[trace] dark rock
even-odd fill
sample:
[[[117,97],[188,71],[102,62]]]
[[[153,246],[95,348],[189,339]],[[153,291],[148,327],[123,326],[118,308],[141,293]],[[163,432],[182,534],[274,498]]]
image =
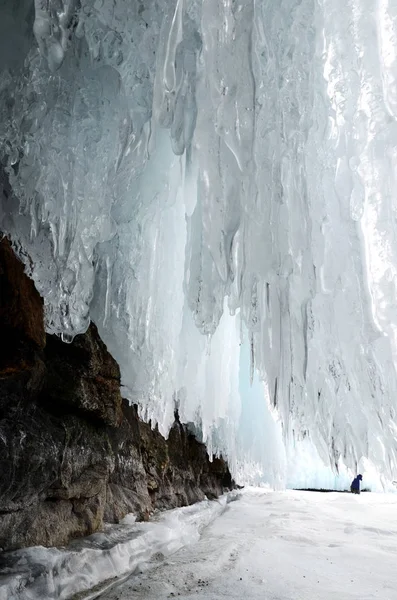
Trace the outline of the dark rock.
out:
[[[97,420],[101,423],[116,426],[121,422],[123,415],[121,407],[122,401],[120,390],[120,374],[118,365],[107,351],[106,347],[99,337],[96,327],[92,324],[86,334],[77,336],[72,344],[65,344],[57,336],[48,336],[45,352],[45,362],[47,367],[46,382],[43,397],[49,410],[58,414],[73,413],[80,413],[89,416],[91,420]]]
[[[19,338],[29,340],[40,348],[44,347],[46,338],[44,329],[43,308],[43,302],[36,290],[33,282],[24,274],[24,266],[16,257],[7,238],[2,239],[0,234],[0,332],[9,334],[9,343],[14,344]]]
[[[93,323],[85,334],[76,337],[73,343],[65,344],[56,337],[44,334],[42,301],[33,284],[24,273],[22,264],[15,256],[8,241],[3,239],[0,244],[0,452],[0,547],[9,550],[31,545],[64,545],[73,538],[90,534],[101,528],[104,522],[117,522],[129,512],[133,512],[141,519],[148,519],[153,509],[163,509],[190,504],[205,497],[214,498],[233,485],[226,463],[220,458],[210,462],[204,445],[197,441],[180,422],[177,414],[168,440],[139,419],[137,409],[121,398],[119,368],[101,340]]]

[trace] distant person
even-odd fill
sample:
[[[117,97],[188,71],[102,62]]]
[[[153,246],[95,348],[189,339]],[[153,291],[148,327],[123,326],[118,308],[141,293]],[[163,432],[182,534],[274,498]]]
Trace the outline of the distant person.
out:
[[[351,493],[358,494],[360,494],[360,483],[362,480],[362,475],[360,474],[358,474],[356,478],[352,481],[351,486]]]

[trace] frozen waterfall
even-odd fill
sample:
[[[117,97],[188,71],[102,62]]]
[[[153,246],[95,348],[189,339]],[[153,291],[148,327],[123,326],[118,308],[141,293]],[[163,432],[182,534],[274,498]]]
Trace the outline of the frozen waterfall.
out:
[[[326,463],[352,466],[365,456],[389,479],[397,476],[397,49],[397,0],[37,0],[2,0],[0,27],[0,154],[6,198],[0,210],[0,229],[10,235],[45,301],[47,330],[70,340],[93,320],[121,368],[125,395],[166,434],[176,406],[183,421],[193,423],[212,452],[226,452],[234,472],[246,465],[275,475],[283,467],[280,427],[271,414],[276,409],[287,446],[308,436]]]

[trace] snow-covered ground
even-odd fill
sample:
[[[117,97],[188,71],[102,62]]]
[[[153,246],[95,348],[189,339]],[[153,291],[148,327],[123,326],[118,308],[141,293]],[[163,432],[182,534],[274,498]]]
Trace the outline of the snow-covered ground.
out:
[[[209,600],[231,599],[246,600],[371,600],[397,600],[397,495],[365,493],[360,496],[336,493],[286,492],[272,492],[250,489],[243,493],[239,501],[229,504],[225,512],[204,530],[200,540],[178,551],[160,564],[151,563],[151,567],[100,596],[101,600],[163,600],[176,597],[180,600],[194,599]]]
[[[209,501],[159,514],[150,523],[136,523],[130,515],[119,526],[110,526],[103,532],[73,543],[67,548],[32,548],[8,554],[0,563],[0,600],[121,600],[164,600],[174,598],[181,600],[336,600],[397,600],[397,494],[364,493],[360,496],[342,493],[298,492],[272,492],[257,488],[249,488],[240,493],[232,493],[214,502]]]

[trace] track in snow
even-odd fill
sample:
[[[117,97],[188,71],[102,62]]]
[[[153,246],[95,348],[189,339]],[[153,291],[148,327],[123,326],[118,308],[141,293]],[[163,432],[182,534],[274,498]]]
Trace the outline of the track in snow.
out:
[[[210,600],[226,599],[231,600],[371,600],[397,600],[397,495],[377,494],[364,494],[357,496],[336,493],[286,492],[265,493],[259,490],[248,490],[239,501],[230,504],[225,513],[207,528],[198,542],[179,551],[166,560],[157,565],[152,561],[150,570],[130,578],[119,586],[101,596],[101,600],[164,600],[168,598]]]

